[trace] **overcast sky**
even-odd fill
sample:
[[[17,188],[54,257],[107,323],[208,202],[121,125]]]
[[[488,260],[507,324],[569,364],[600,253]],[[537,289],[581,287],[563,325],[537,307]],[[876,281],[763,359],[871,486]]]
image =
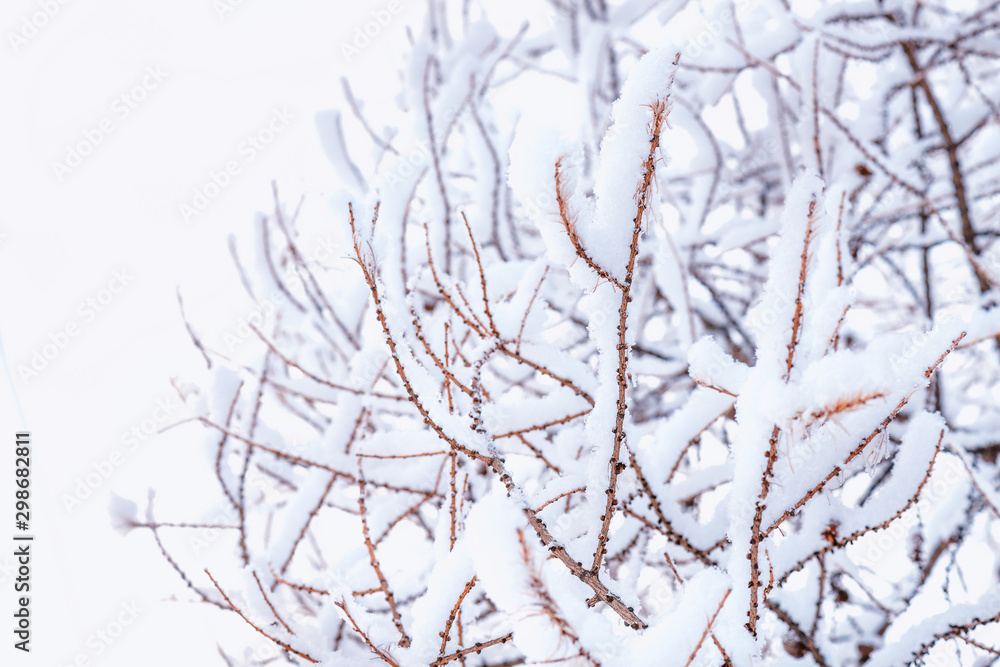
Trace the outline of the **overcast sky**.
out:
[[[152,485],[196,490],[209,472],[201,448],[204,433],[195,427],[171,429],[157,438],[144,436],[184,417],[169,382],[197,374],[201,362],[184,331],[175,296],[180,288],[189,317],[211,342],[221,341],[252,309],[230,264],[226,236],[248,230],[254,212],[271,208],[271,179],[291,204],[305,191],[304,217],[326,216],[333,175],[315,134],[314,113],[341,104],[340,76],[349,76],[362,94],[376,94],[393,76],[405,29],[418,15],[423,3],[410,2],[396,15],[397,2],[362,0],[348,3],[185,0],[170,2],[9,0],[0,11],[3,43],[0,47],[2,201],[0,215],[0,327],[10,377],[0,379],[0,440],[8,443],[8,454],[0,457],[0,476],[10,528],[0,531],[0,589],[0,611],[5,619],[0,663],[42,665],[223,665],[214,648],[218,636],[259,648],[268,644],[234,616],[192,603],[145,531],[123,537],[111,530],[107,509],[110,491],[141,500]],[[23,427],[31,431],[32,649],[29,659],[12,647],[14,434]],[[166,498],[157,518],[180,520],[185,506]],[[355,32],[378,17],[384,22],[367,45]],[[189,508],[199,508],[197,493],[190,491]]]

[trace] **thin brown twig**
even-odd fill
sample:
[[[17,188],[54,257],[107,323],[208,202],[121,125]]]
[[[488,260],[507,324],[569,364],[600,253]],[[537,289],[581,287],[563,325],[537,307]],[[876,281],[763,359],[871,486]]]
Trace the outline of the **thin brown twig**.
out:
[[[625,424],[628,403],[627,398],[629,347],[627,343],[627,324],[629,304],[632,300],[631,289],[640,236],[646,211],[650,205],[649,196],[654,174],[661,131],[670,108],[668,100],[658,99],[650,106],[651,118],[649,126],[649,150],[645,160],[642,181],[638,188],[636,199],[637,208],[634,220],[628,261],[625,270],[625,277],[620,287],[621,297],[617,330],[617,353],[618,359],[616,377],[618,391],[612,451],[609,463],[609,480],[606,492],[607,498],[591,570],[595,575],[599,572],[609,537],[610,526],[617,503],[616,496],[618,475],[626,468],[620,460],[620,452],[626,441]],[[680,54],[676,55],[674,66],[679,60]]]
[[[708,622],[696,646],[685,664],[685,667],[689,667],[692,663],[700,650],[702,645],[707,637],[715,621],[731,592],[731,589],[727,589],[726,593],[723,596],[717,608]]]
[[[433,667],[437,667],[463,657],[472,653],[479,653],[484,649],[499,644],[503,644],[513,639],[513,633],[507,633],[507,634],[490,640],[485,642],[478,642],[469,647],[461,649],[451,654],[440,657],[429,664]]]
[[[450,630],[460,612],[461,605],[465,598],[475,585],[478,578],[474,575],[465,585],[450,613],[445,625],[444,631],[441,634],[442,640],[439,653],[439,657],[444,657],[450,635]]]
[[[366,483],[359,458],[358,463],[358,505],[364,542],[368,552],[370,563],[380,583],[381,589],[389,606],[393,621],[401,637],[399,644],[404,647],[410,646],[410,639],[403,627],[401,616],[397,608],[394,596],[383,573],[376,554],[375,547],[371,539],[368,525],[365,501],[365,487]]]
[[[272,636],[248,619],[244,613],[238,608],[233,603],[211,574],[208,569],[203,570],[223,597],[231,610],[237,613],[246,623],[252,627],[259,633],[279,646],[284,650],[294,654],[306,660],[311,663],[319,663],[310,656],[294,648],[288,644]]]
[[[368,636],[359,626],[347,608],[346,602],[342,599],[333,603],[340,608],[350,623],[353,629],[363,640],[373,653],[374,653],[384,662],[395,667],[399,667],[399,663],[389,654],[373,644]]]
[[[277,611],[267,595],[267,594],[262,585],[256,570],[253,573],[254,578],[260,592],[266,603],[272,612],[277,621],[283,626],[290,635],[295,635],[294,631],[287,624]]]

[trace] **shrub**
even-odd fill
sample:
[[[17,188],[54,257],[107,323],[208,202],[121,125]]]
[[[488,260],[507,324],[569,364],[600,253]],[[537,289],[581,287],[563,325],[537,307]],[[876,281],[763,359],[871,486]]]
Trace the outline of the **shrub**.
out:
[[[776,1],[721,4],[715,14],[686,3],[552,1],[546,22],[503,35],[491,23],[496,6],[430,0],[427,23],[410,45],[394,130],[376,131],[347,87],[349,116],[335,111],[318,116],[328,153],[350,191],[332,222],[350,258],[317,262],[276,191],[274,212],[255,219],[255,257],[241,272],[258,314],[248,326],[259,352],[253,364],[232,364],[194,338],[210,369],[195,415],[209,434],[225,519],[208,523],[232,538],[233,559],[221,572],[171,556],[169,531],[206,527],[139,519],[197,598],[239,614],[294,664],[734,664],[895,665],[993,655],[1000,600],[996,585],[998,333],[994,250],[1000,165],[997,8],[904,2],[822,5],[811,14]],[[566,123],[556,128],[532,120],[553,89],[565,106]],[[344,125],[370,137],[375,158],[354,161]],[[703,25],[684,42],[677,26]]]

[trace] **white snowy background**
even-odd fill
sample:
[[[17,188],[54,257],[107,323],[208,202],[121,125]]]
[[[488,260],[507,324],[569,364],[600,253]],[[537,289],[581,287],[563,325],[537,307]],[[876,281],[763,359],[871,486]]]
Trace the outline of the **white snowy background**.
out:
[[[149,535],[127,540],[111,529],[107,507],[111,490],[134,499],[169,480],[190,489],[190,509],[199,512],[198,483],[207,474],[195,429],[172,429],[130,448],[123,438],[131,429],[162,429],[183,417],[169,380],[198,370],[201,360],[185,333],[174,292],[180,288],[188,315],[206,337],[219,341],[253,311],[228,258],[226,235],[248,230],[254,212],[272,208],[271,181],[276,180],[286,202],[308,192],[302,215],[328,215],[324,196],[334,176],[317,139],[314,113],[342,104],[341,76],[349,77],[359,95],[388,94],[407,25],[419,18],[423,3],[359,0],[349,3],[186,0],[159,3],[10,0],[0,11],[0,51],[2,203],[0,212],[0,328],[11,376],[0,381],[0,440],[11,446],[0,458],[0,486],[9,528],[0,531],[0,542],[12,544],[14,431],[27,427],[32,433],[32,653],[13,650],[13,546],[0,546],[0,664],[130,666],[225,664],[215,651],[216,640],[227,636],[254,647],[269,644],[236,618],[198,604],[169,600],[183,585],[156,552]],[[185,222],[180,210],[230,161],[237,161],[241,169],[202,212]],[[390,4],[402,7],[360,52],[347,57],[342,47]],[[108,131],[81,164],[60,179],[53,164],[66,161],[67,147],[93,138],[103,122]],[[22,378],[17,371],[69,328],[76,332],[35,377]],[[293,117],[257,154],[243,143],[269,126],[277,111]],[[117,295],[105,291],[118,271],[130,278]],[[86,305],[87,298],[107,301],[99,313]],[[177,407],[164,420],[159,402]]]
[[[0,537],[0,665],[224,665],[214,646],[245,646],[265,658],[274,646],[233,615],[193,602],[144,530],[125,538],[112,529],[107,508],[112,492],[131,499],[145,499],[148,487],[173,491],[157,505],[160,521],[213,518],[202,492],[214,484],[202,448],[203,432],[195,427],[169,428],[186,417],[170,383],[197,375],[203,363],[185,331],[175,294],[180,290],[188,318],[208,345],[222,350],[256,310],[242,289],[229,256],[226,238],[249,236],[254,213],[273,209],[272,180],[290,209],[304,193],[301,218],[343,225],[343,212],[329,208],[337,180],[316,133],[316,112],[345,105],[341,77],[348,77],[358,97],[384,105],[399,87],[395,78],[409,25],[419,21],[426,5],[416,0],[263,3],[258,0],[189,0],[151,5],[120,0],[11,0],[0,11],[0,53],[2,202],[0,209],[0,327],[5,376],[0,378],[0,444],[0,514],[10,521]],[[32,432],[32,654],[13,650],[13,486],[14,432],[26,429]],[[540,2],[511,3],[511,23],[546,19]],[[187,553],[225,546],[208,531]],[[534,121],[545,127],[548,108],[535,97]],[[64,170],[70,146],[91,151]],[[685,165],[685,146],[670,150],[672,164]]]

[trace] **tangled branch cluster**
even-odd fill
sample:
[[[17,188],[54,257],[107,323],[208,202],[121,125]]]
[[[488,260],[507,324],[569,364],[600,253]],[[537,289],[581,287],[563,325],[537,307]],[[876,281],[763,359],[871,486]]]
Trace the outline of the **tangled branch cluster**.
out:
[[[295,217],[280,204],[256,220],[255,260],[240,272],[253,300],[278,293],[279,308],[255,332],[258,357],[238,365],[193,335],[212,376],[196,417],[208,429],[215,469],[234,553],[227,572],[203,572],[197,558],[175,556],[171,532],[206,527],[139,519],[196,597],[241,615],[291,664],[487,665],[800,664],[824,665],[993,664],[1000,611],[996,558],[1000,315],[995,244],[1000,196],[1000,3],[855,2],[803,7],[775,0],[719,4],[715,12],[683,3],[551,0],[547,21],[504,36],[491,24],[491,3],[429,1],[426,26],[411,39],[395,130],[376,130],[345,83],[348,114],[323,115],[341,180],[354,188],[336,214],[349,259],[327,265],[311,262]],[[580,112],[579,127],[533,128],[523,84],[568,90]],[[368,134],[375,158],[353,161],[343,128]],[[684,43],[675,27],[703,25]]]

